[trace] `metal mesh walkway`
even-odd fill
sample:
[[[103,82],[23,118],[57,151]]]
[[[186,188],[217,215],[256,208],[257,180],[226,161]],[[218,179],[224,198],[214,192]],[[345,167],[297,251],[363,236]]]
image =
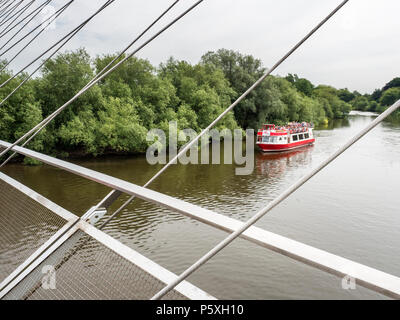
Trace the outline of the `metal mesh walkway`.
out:
[[[64,299],[69,300],[81,299],[86,300],[94,299],[99,300],[115,299],[148,300],[166,285],[144,270],[114,252],[98,241],[89,236],[82,231],[77,231],[72,237],[37,267],[21,282],[6,295],[3,299],[54,300]],[[55,289],[47,289],[41,284],[44,276],[42,272],[47,265],[56,267],[55,276]],[[165,298],[169,300],[177,299],[182,300],[188,298],[174,290]]]
[[[9,184],[3,180],[0,180],[0,281],[3,281],[9,274],[32,254],[63,226],[67,223],[66,217],[55,214],[50,210]]]
[[[64,219],[66,223],[54,233],[49,232],[46,236],[51,237],[0,284],[0,299],[153,299],[155,291],[162,292],[162,299],[216,299],[190,283],[165,269],[106,234],[87,222],[98,215],[98,211],[90,210],[80,218],[60,207],[4,174],[0,173],[0,180],[3,184],[4,201],[10,201],[14,192],[25,201],[32,201],[33,205]],[[233,236],[237,236],[296,260],[340,277],[352,277],[360,285],[393,298],[400,298],[400,278],[344,258],[253,226],[247,227],[245,223],[189,203],[125,181],[21,147],[13,147],[14,151],[47,164],[144,200],[173,210],[191,218],[227,232]],[[48,266],[55,267],[57,284],[56,288],[49,291],[43,288],[41,282],[44,278],[43,270]],[[0,146],[7,147],[9,143],[0,140]],[[0,254],[0,261],[6,256]],[[24,247],[22,240],[19,246]],[[102,211],[104,207],[97,207]],[[159,291],[160,286],[165,288]],[[6,205],[3,210],[8,210]]]
[[[1,270],[0,298],[7,300],[22,299],[32,300],[53,299],[83,299],[88,300],[125,299],[142,300],[149,299],[177,276],[109,236],[85,221],[65,210],[4,174],[0,173],[0,262]],[[214,299],[211,296],[186,281],[164,298],[170,300],[199,299]],[[45,285],[50,278],[54,281],[52,286]]]
[[[1,142],[0,157],[11,151],[15,152],[0,164],[2,168],[17,152],[112,188],[110,194],[85,215],[91,215],[99,209],[107,209],[120,194],[125,193],[132,197],[108,218],[112,219],[131,201],[137,197],[174,210],[180,213],[232,233],[187,269],[178,277],[90,225],[84,218],[79,218],[8,177],[0,173],[0,282],[0,298],[9,299],[170,299],[209,299],[213,298],[184,280],[238,237],[243,238],[302,262],[337,275],[354,277],[361,285],[395,298],[400,298],[400,278],[368,267],[292,240],[254,227],[257,221],[288,197],[360,139],[400,106],[400,100],[382,113],[378,118],[322,163],[294,184],[245,223],[225,217],[191,204],[118,179],[23,148],[59,114],[79,97],[182,18],[204,0],[199,0],[128,55],[112,66],[115,59],[73,97],[12,144]],[[151,183],[234,108],[349,1],[345,0],[337,7],[240,96],[145,184],[145,188]],[[68,41],[90,20],[115,0],[109,0],[93,15],[70,33],[71,38],[64,37],[57,44],[64,40]],[[53,288],[45,287],[43,272],[50,265],[55,271],[48,276],[56,282]],[[169,10],[168,9],[122,52],[127,50]],[[0,106],[30,78],[32,73],[0,103]],[[22,70],[5,81],[1,86],[5,85],[38,59],[38,57]],[[52,47],[39,56],[50,51]]]

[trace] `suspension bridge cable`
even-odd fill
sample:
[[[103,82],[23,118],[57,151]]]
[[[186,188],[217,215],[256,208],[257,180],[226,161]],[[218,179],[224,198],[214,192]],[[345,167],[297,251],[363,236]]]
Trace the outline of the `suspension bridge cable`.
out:
[[[0,17],[4,16],[4,15],[6,12],[9,6],[13,4],[12,3],[16,2],[14,1],[16,0],[12,1],[11,0],[11,4],[10,2],[7,6],[6,5],[0,13]]]
[[[290,187],[278,197],[257,213],[237,230],[230,235],[211,250],[185,271],[175,280],[169,285],[162,290],[153,297],[152,300],[159,300],[166,294],[204,264],[227,246],[274,208],[286,199],[313,177],[337,158],[358,141],[379,124],[386,118],[400,107],[400,100],[393,105],[378,117],[374,121],[348,141],[348,142],[309,173],[307,174]]]
[[[0,15],[2,11],[3,13],[4,7],[10,0],[5,0],[7,1],[2,1],[2,4],[0,6]]]
[[[16,73],[1,84],[0,87],[1,88],[14,79],[20,74],[32,65],[46,54],[56,47],[59,44],[63,41],[66,40],[67,42],[77,33],[90,21],[102,11],[116,0],[107,0],[100,8],[82,23],[67,34],[62,38],[55,43],[49,48],[42,53],[37,57],[30,62],[24,67]],[[4,99],[3,101],[0,105],[4,103]]]
[[[17,19],[27,10],[28,10],[31,5],[36,1],[34,0],[33,0],[26,5],[12,17],[8,20],[10,20],[14,17],[15,17],[14,20],[13,20],[5,27],[3,29],[0,33],[1,34],[7,31],[10,26],[12,26]],[[7,19],[6,23],[8,21]]]
[[[13,30],[17,27],[23,22],[27,19],[46,4],[52,1],[53,0],[47,0],[44,2],[35,9],[33,10],[16,23],[10,28],[8,29],[4,29],[4,30],[0,32],[0,38],[2,38]]]
[[[2,3],[0,5],[0,13],[4,10],[4,6],[11,0],[4,0],[6,1],[2,1]]]
[[[57,52],[71,40],[89,21],[88,19],[87,22],[81,25],[66,39],[62,42],[60,46],[55,49],[51,54],[50,56],[49,56],[32,72],[15,88],[11,91],[11,93],[6,96],[0,104],[1,107],[12,95],[30,79],[36,72],[40,70],[42,66],[46,64]],[[102,6],[104,7],[100,10],[100,8],[96,14],[98,14],[115,0],[113,0]]]
[[[131,43],[131,44],[126,47],[123,51],[126,51],[146,33],[163,17],[181,0],[178,0],[173,3],[158,17],[138,36]],[[62,261],[59,262],[57,266],[54,267],[55,271],[57,270],[77,252],[87,243],[87,241],[83,241],[80,245],[68,254],[68,256],[64,257]],[[40,283],[34,287],[25,298],[29,298],[40,286],[41,285]],[[96,76],[98,76],[110,66],[113,62],[111,62],[111,63],[101,70],[101,72]],[[196,4],[183,15],[187,13],[200,3],[201,1],[200,2]],[[89,84],[93,82],[95,78],[89,82]],[[180,19],[176,19],[175,22],[176,22]],[[115,60],[114,63],[118,58],[118,56]],[[27,143],[28,141],[24,142]]]
[[[147,187],[163,173],[171,164],[175,163],[178,158],[182,155],[186,153],[194,144],[198,142],[200,138],[204,135],[213,127],[229,112],[238,104],[252,91],[262,82],[281,64],[307,40],[324,24],[338,11],[346,4],[349,0],[344,1],[321,22],[305,37],[298,43],[266,73],[257,81],[244,93],[222,113],[206,128],[195,138],[191,141],[172,159],[159,171],[145,184],[144,183],[143,187]],[[134,200],[136,196],[131,196],[128,200],[111,215],[100,227],[100,229],[104,227],[107,224]],[[98,208],[102,206],[103,203],[107,202],[111,197],[115,197],[119,192],[113,189],[97,206]]]
[[[26,25],[30,22],[40,13],[43,8],[53,0],[48,0],[43,3],[37,8],[23,18],[13,26],[13,27],[6,31],[2,33],[0,33],[0,38],[4,37],[7,34],[17,27],[20,24],[30,17],[30,16],[34,14],[34,16],[26,23],[24,25],[21,29],[18,30],[16,34],[14,34],[14,36],[19,33],[22,29],[26,27]],[[39,9],[39,12],[35,12],[38,11]]]
[[[26,16],[10,29],[6,32],[2,34],[0,34],[0,38],[1,38],[18,26],[18,25],[30,16],[33,15],[20,29],[0,47],[0,51],[1,50],[8,44],[34,19],[35,19],[38,14],[49,4],[54,0],[47,0],[44,2],[38,7]],[[4,51],[0,53],[0,57],[6,53],[16,45],[32,33],[43,24],[43,22],[47,21],[49,18],[46,19],[46,20],[41,23],[32,30],[30,31],[24,36],[19,40],[13,43],[9,48]],[[51,15],[52,16],[55,14]]]
[[[125,52],[127,51],[139,40],[160,20],[181,0],[177,0],[173,3],[158,17],[140,34],[126,47],[122,50],[120,54],[117,56],[92,79],[85,87],[89,85],[93,82],[97,80],[97,78],[101,76],[105,71],[124,55]]]
[[[22,0],[19,2],[7,12],[8,13],[3,14],[2,19],[0,22],[0,24],[5,21],[5,18],[6,20],[9,16],[9,15],[13,13],[16,8],[18,8],[18,6],[25,0]]]
[[[140,34],[116,57],[105,67],[81,90],[83,90],[93,83],[106,72],[111,65],[121,57],[122,57],[124,53],[147,33],[153,26],[171,10],[180,0],[177,0],[173,3],[159,16]],[[9,156],[1,165],[0,168],[6,164],[9,161],[16,155],[16,152],[15,152]],[[38,133],[39,132],[35,132],[32,136],[28,137],[30,138],[24,142],[22,146],[24,146],[32,140]],[[14,91],[18,89],[18,87],[14,90]],[[1,106],[3,102],[0,105]]]
[[[35,40],[39,37],[41,33],[45,31],[47,27],[51,25],[67,8],[71,5],[74,0],[71,0],[70,2],[65,5],[61,8],[55,13],[40,24],[39,27],[43,24],[47,22],[47,24],[24,46],[11,58],[7,60],[7,62],[0,70],[0,72],[4,71],[12,62],[14,60]],[[10,48],[4,52],[4,53],[8,51]],[[1,53],[0,56],[2,55]]]
[[[2,26],[15,17],[17,18],[11,22],[11,24],[21,15],[37,0],[32,0],[29,2],[12,15],[2,22],[0,23],[0,27]],[[8,28],[10,24],[8,26],[4,28],[1,32],[7,28]],[[21,2],[22,4],[22,1]]]
[[[335,158],[329,160],[329,162],[324,162],[325,166],[320,166],[318,171],[313,170],[311,177],[306,176],[307,180],[302,179],[297,183],[293,187],[289,188],[290,193],[285,192],[281,197],[274,201],[267,207],[268,211],[262,210],[258,213],[240,228],[229,236],[219,244],[201,258],[194,264],[181,274],[177,279],[173,281],[153,297],[152,300],[156,300],[160,299],[205,263],[239,236],[268,212],[272,208],[285,199],[301,185],[307,181]],[[349,0],[345,0],[338,6],[324,19],[312,30],[266,73],[258,80],[241,96],[229,107],[206,129],[184,148],[180,154],[182,154],[187,151],[194,142],[197,142],[201,135],[214,125],[228,112],[248,95],[253,90],[284,61],[295,51],[319,29],[339,11]],[[174,159],[169,162],[169,164],[179,157],[179,153]],[[168,164],[159,171],[159,173],[164,171]]]
[[[159,36],[187,14],[205,0],[199,0],[189,8],[151,37],[126,57],[120,61],[108,70],[94,81],[82,89],[73,97],[62,106],[55,111],[45,119],[38,124],[17,140],[11,145],[0,153],[0,157],[9,151],[19,143],[24,140],[28,137],[33,134],[33,137],[31,137],[22,145],[24,145],[28,142],[37,134],[43,129],[60,113],[68,106],[88,90],[125,62]],[[4,162],[0,165],[0,169],[5,164]]]
[[[20,9],[16,12],[14,14],[14,10],[15,10],[26,0],[22,0],[19,2],[14,6],[12,11],[10,11],[6,18],[2,18],[4,19],[0,22],[0,27],[5,23],[12,19],[16,15],[23,9],[24,9],[26,5]],[[32,0],[33,2],[36,0]],[[11,15],[11,16],[8,15],[12,14]]]
[[[2,87],[14,79],[21,73],[35,62],[41,57],[53,49],[57,44],[61,43],[61,45],[55,49],[52,54],[48,57],[32,72],[5,98],[3,100],[0,104],[0,106],[2,105],[24,84],[49,60],[65,45],[93,18],[116,0],[108,0],[102,7],[86,20],[72,31],[69,33],[40,55],[17,73],[15,74],[0,85],[0,89]]]
[[[10,2],[0,13],[0,18],[2,18],[7,11],[10,6],[18,0],[14,0]]]

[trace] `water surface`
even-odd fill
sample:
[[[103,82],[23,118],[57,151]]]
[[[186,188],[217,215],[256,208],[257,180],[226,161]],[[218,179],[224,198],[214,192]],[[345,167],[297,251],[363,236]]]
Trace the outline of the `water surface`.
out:
[[[258,222],[257,226],[395,275],[400,276],[400,126],[384,122],[283,203]],[[246,176],[235,176],[235,165],[174,165],[151,185],[152,189],[204,207],[233,218],[245,221],[276,197],[294,182],[325,159],[374,118],[373,114],[355,114],[344,120],[336,121],[324,128],[316,128],[316,146],[282,154],[256,154],[254,174]],[[356,290],[342,290],[340,279],[246,241],[239,239],[190,277],[190,281],[220,299],[385,299],[381,295],[358,286]],[[180,273],[224,238],[225,233],[181,215],[140,200],[136,200],[105,228],[106,232],[175,273]],[[103,198],[110,190],[105,187],[45,165],[33,167],[9,164],[4,172],[76,214],[81,215]],[[142,185],[162,167],[148,165],[144,156],[134,157],[119,157],[75,162],[83,166]],[[129,196],[123,196],[112,208],[117,208]]]

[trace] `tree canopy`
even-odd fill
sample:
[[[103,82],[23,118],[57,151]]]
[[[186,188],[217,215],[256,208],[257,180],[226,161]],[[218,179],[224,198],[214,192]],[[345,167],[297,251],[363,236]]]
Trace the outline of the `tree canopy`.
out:
[[[177,121],[178,130],[190,128],[198,132],[207,126],[267,71],[259,59],[230,50],[222,49],[215,52],[206,53],[197,65],[171,58],[157,67],[153,66],[149,61],[132,57],[104,79],[75,101],[32,141],[28,147],[58,156],[79,155],[98,155],[112,153],[143,153],[150,143],[145,140],[148,130],[158,128],[167,131],[169,121]],[[384,88],[370,95],[364,95],[344,89],[339,90],[327,85],[314,86],[310,81],[290,73],[287,77],[269,76],[218,124],[218,129],[257,128],[264,122],[282,124],[289,121],[304,121],[322,123],[334,118],[343,118],[349,113],[352,107],[359,110],[380,110],[400,98],[400,86],[397,78],[388,83]],[[14,141],[72,97],[98,73],[115,58],[117,54],[92,57],[83,49],[61,53],[45,63],[39,77],[28,81],[0,107],[0,140]],[[26,75],[21,74],[0,89],[0,98],[4,99],[16,87],[21,83]],[[0,73],[1,84],[12,76],[12,72],[6,69]]]
[[[358,94],[354,95],[354,97],[350,102],[354,110],[367,111],[376,112],[381,113],[400,99],[400,77],[397,77],[388,82],[383,88],[379,89],[375,89],[372,94],[363,94],[365,95]],[[389,119],[400,119],[400,111],[398,111]],[[345,100],[342,96],[341,100]]]

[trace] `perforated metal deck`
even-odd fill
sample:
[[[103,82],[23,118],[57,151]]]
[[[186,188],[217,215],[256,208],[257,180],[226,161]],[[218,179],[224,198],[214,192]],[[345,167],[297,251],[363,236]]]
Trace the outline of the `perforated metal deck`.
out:
[[[0,241],[1,245],[0,258],[1,273],[0,298],[6,299],[26,299],[30,300],[43,299],[94,299],[98,300],[113,299],[131,299],[140,300],[149,299],[177,276],[74,215],[0,172]],[[164,299],[214,299],[214,298],[186,281],[167,295]]]

